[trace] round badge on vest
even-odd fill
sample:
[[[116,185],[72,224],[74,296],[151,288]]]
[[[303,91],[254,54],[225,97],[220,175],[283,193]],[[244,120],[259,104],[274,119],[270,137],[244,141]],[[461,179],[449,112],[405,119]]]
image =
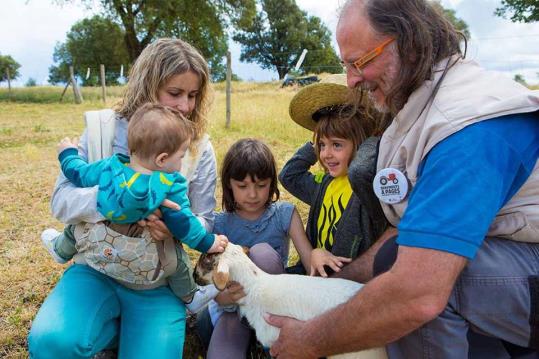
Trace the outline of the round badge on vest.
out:
[[[399,170],[392,168],[386,168],[379,171],[375,177],[373,183],[373,188],[376,195],[381,201],[388,204],[392,204],[400,202],[406,197],[408,190],[408,181],[404,174]]]

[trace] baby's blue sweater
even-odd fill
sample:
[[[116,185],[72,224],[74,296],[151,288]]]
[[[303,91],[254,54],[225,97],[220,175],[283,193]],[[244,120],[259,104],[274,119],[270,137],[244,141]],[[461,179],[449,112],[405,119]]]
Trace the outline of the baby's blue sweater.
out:
[[[98,186],[97,209],[106,218],[115,223],[134,223],[142,219],[146,218],[159,207],[163,213],[165,223],[174,236],[191,247],[205,253],[214,242],[214,235],[207,232],[199,221],[190,210],[190,203],[187,196],[187,181],[179,172],[169,173],[155,171],[150,174],[143,174],[135,171],[128,166],[130,160],[128,156],[120,154],[89,164],[80,156],[76,148],[69,148],[59,153],[59,159],[63,173],[76,187],[89,187]],[[181,209],[177,211],[160,206],[164,199],[168,199],[180,205]]]

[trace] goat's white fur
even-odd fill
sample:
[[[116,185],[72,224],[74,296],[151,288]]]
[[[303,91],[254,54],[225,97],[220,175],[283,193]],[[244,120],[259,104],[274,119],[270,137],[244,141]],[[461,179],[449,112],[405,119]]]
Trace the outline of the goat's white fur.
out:
[[[258,340],[266,347],[271,347],[278,337],[279,329],[270,325],[264,320],[263,315],[267,313],[291,317],[301,320],[307,320],[319,315],[349,299],[363,286],[359,283],[342,279],[314,277],[288,274],[274,275],[267,274],[256,266],[248,257],[240,246],[229,243],[224,252],[216,255],[217,260],[212,271],[204,273],[197,264],[197,276],[209,283],[212,279],[218,288],[223,289],[227,281],[235,281],[242,285],[246,294],[238,303],[240,314],[246,317],[250,324],[255,329]],[[360,352],[337,355],[329,358],[383,359],[388,357],[383,347]]]

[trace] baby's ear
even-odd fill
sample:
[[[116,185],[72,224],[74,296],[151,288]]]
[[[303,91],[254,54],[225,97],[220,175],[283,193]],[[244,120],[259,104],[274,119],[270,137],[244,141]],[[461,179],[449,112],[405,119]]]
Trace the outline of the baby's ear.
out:
[[[163,167],[165,163],[165,161],[168,157],[169,156],[168,153],[160,153],[160,154],[156,156],[154,161],[156,166],[159,167]]]

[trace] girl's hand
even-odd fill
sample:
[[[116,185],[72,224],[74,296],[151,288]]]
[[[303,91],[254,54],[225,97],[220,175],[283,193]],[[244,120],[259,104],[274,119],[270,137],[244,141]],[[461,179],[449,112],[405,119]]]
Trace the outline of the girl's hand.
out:
[[[237,303],[239,299],[244,298],[246,294],[244,291],[242,286],[238,283],[232,281],[227,284],[226,288],[217,295],[215,299],[220,306],[224,306],[233,304]]]
[[[311,255],[311,264],[310,268],[309,275],[313,276],[319,273],[323,277],[328,277],[328,276],[324,268],[325,265],[329,266],[334,272],[339,272],[344,264],[353,261],[349,258],[336,256],[326,250],[322,248],[317,248],[312,250]]]
[[[222,235],[215,235],[215,238],[213,244],[209,250],[208,249],[208,253],[219,253],[224,252],[225,249],[228,243],[228,239],[226,236]]]
[[[148,216],[145,220],[141,220],[137,222],[140,226],[144,227],[148,227],[148,228],[153,239],[158,240],[164,240],[168,238],[172,237],[172,233],[168,229],[167,227],[161,219],[162,215],[161,211],[158,208],[154,213]]]
[[[58,143],[57,148],[57,153],[59,154],[63,151],[68,148],[73,148],[77,149],[78,147],[78,138],[76,137],[72,139],[65,137]]]

